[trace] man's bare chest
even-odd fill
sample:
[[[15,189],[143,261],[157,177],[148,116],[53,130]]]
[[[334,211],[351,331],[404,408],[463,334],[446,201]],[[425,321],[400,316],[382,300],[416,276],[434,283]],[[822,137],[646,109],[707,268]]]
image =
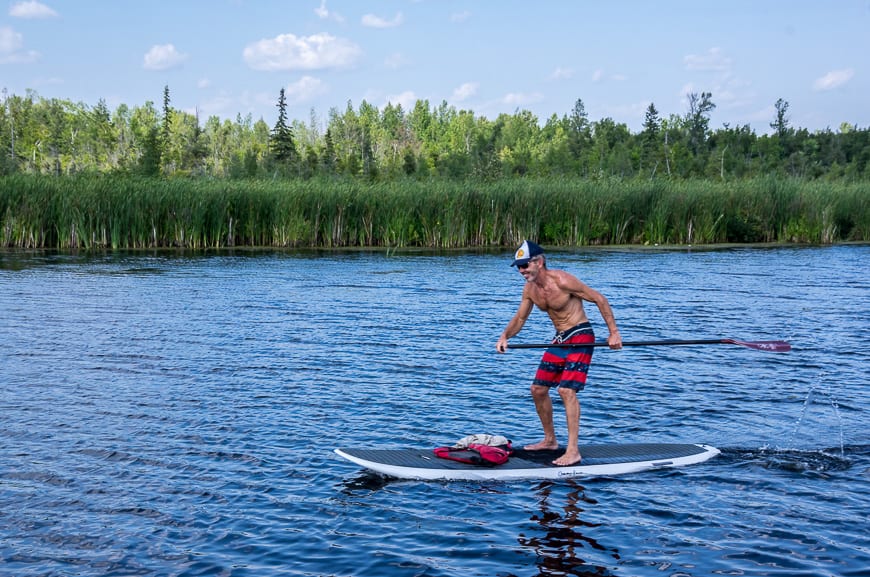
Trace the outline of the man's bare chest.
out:
[[[570,307],[572,299],[572,295],[560,289],[556,286],[546,286],[542,287],[535,287],[531,292],[530,297],[534,304],[543,311],[560,311]]]

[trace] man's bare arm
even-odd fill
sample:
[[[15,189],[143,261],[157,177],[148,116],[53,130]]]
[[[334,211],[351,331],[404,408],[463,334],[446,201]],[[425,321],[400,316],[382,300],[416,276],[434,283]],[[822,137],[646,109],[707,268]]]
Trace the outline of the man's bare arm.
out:
[[[533,302],[526,296],[526,292],[524,289],[523,297],[517,311],[503,332],[496,344],[496,348],[498,352],[505,352],[507,348],[508,340],[520,332],[533,309]]]
[[[572,275],[564,274],[559,276],[560,286],[565,290],[584,300],[595,303],[600,313],[608,328],[610,334],[608,339],[608,343],[611,348],[621,348],[622,342],[612,309],[606,297],[601,293],[593,289]]]

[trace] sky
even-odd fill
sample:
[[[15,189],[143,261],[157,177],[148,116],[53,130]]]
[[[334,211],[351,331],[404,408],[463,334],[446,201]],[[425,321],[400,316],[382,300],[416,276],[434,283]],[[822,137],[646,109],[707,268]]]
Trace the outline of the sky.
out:
[[[331,108],[343,113],[349,101],[356,110],[363,100],[381,110],[390,102],[410,110],[419,98],[434,107],[442,102],[494,120],[499,114],[530,110],[542,124],[553,115],[569,115],[580,98],[591,122],[609,117],[639,133],[650,102],[663,118],[688,112],[687,94],[709,92],[716,107],[710,116],[710,128],[748,125],[759,134],[770,133],[778,98],[788,102],[787,121],[795,128],[838,130],[843,122],[867,129],[870,121],[870,0],[418,0],[11,0],[0,15],[0,91],[23,96],[30,89],[43,98],[60,98],[95,106],[101,98],[113,111],[118,105],[141,106],[150,100],[160,110],[165,86],[169,87],[172,107],[197,114],[203,123],[210,116],[234,119],[240,114],[275,125],[279,90],[285,88],[289,119],[325,126]]]

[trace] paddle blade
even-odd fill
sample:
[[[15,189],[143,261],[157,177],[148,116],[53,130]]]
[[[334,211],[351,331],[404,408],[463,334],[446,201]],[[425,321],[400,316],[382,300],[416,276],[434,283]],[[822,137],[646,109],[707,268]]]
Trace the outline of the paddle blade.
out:
[[[791,350],[791,346],[788,342],[782,341],[742,341],[734,339],[723,339],[724,342],[731,344],[739,345],[757,350],[771,352],[787,352]]]

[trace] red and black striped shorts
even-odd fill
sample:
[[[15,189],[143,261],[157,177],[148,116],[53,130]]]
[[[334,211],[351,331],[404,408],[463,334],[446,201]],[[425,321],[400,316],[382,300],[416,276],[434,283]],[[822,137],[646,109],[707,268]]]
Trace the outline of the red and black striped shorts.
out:
[[[569,388],[579,392],[584,389],[590,364],[592,359],[593,347],[578,346],[577,348],[557,347],[548,348],[544,353],[532,384],[549,387],[555,386]],[[595,338],[590,322],[585,322],[567,330],[557,333],[553,341],[554,344],[571,344],[576,343],[580,345],[594,342]]]

